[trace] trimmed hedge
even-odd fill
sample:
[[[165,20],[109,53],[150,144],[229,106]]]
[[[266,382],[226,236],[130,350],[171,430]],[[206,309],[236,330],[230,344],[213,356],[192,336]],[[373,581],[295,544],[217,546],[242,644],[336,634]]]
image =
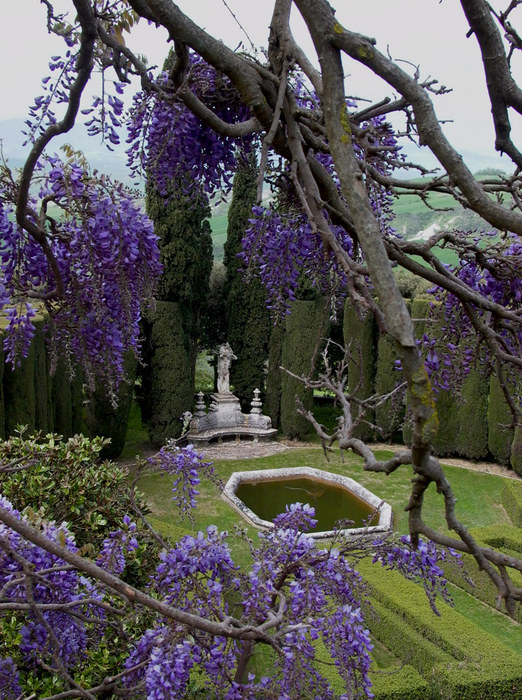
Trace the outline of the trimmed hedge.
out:
[[[57,367],[51,381],[53,417],[53,428],[54,432],[66,438],[73,435],[73,408],[71,386],[71,381],[68,368],[63,360],[59,360]]]
[[[388,672],[380,673],[377,671],[370,671],[370,677],[372,684],[372,691],[376,700],[419,700],[426,700],[430,695],[430,691],[429,686],[425,679],[409,664],[406,664],[399,669]]]
[[[504,507],[515,526],[522,528],[522,482],[505,478],[502,491],[502,502]]]
[[[268,348],[268,369],[266,379],[266,396],[264,406],[264,412],[271,418],[272,426],[276,428],[280,428],[281,395],[282,385],[282,370],[280,369],[282,352],[285,330],[284,322],[278,321],[271,329]]]
[[[514,433],[513,427],[509,427],[512,422],[512,416],[501,388],[500,383],[496,375],[491,375],[490,380],[488,414],[488,443],[490,451],[496,461],[508,466]]]
[[[313,355],[320,337],[326,337],[325,304],[324,299],[320,298],[315,301],[293,301],[291,307],[291,314],[286,320],[281,359],[281,365],[298,376],[307,376],[310,372]],[[310,423],[296,412],[296,396],[298,396],[306,409],[311,410],[313,405],[313,390],[305,388],[302,383],[283,372],[281,383],[281,430],[287,437],[301,439],[308,435],[312,429]]]
[[[359,318],[351,300],[347,299],[344,310],[343,331],[344,343],[346,347],[350,346],[352,357],[348,371],[348,389],[350,393],[356,392],[358,398],[364,399],[373,396],[377,362],[377,353],[378,331],[374,315],[368,312],[363,318]],[[375,430],[369,425],[363,423],[355,429],[354,436],[363,440],[372,440],[375,436]],[[375,422],[374,412],[367,412],[366,419],[371,423]]]
[[[27,357],[21,360],[20,366],[13,369],[9,363],[4,366],[3,381],[5,416],[5,432],[6,436],[14,435],[17,425],[28,425],[28,433],[34,432],[35,428],[36,403],[35,388],[35,344],[31,343]]]
[[[513,443],[512,441],[511,449],[510,462],[513,469],[519,476],[522,476],[522,425],[517,425],[514,432]]]
[[[44,316],[38,315],[34,319],[35,333],[27,358],[22,360],[20,366],[13,370],[9,364],[5,363],[3,348],[0,347],[0,438],[7,438],[13,435],[17,425],[27,425],[30,433],[38,430],[44,435],[54,432],[68,438],[83,431],[83,382],[81,374],[77,371],[75,377],[71,379],[69,367],[64,359],[59,359],[57,369],[52,377],[50,373],[51,360],[46,345],[46,325]]]
[[[110,444],[103,447],[100,453],[100,459],[116,459],[121,453],[125,444],[129,414],[133,397],[137,366],[137,360],[133,352],[128,352],[125,358],[124,366],[127,380],[120,383],[117,394],[117,407],[113,406],[104,386],[97,386],[94,392],[89,395],[85,415],[86,428],[90,437],[98,436],[111,439]]]
[[[49,361],[47,355],[45,343],[45,321],[42,319],[34,322],[35,328],[35,334],[33,342],[35,349],[35,419],[35,427],[45,435],[53,432],[53,413],[51,389],[51,378],[49,372]]]
[[[375,394],[384,395],[390,392],[403,380],[402,373],[395,370],[395,363],[398,358],[395,341],[388,335],[381,335],[378,340],[377,351],[377,358],[375,378]],[[381,440],[399,440],[400,431],[404,421],[405,413],[405,389],[397,392],[393,397],[377,407],[375,411],[375,424],[383,431],[377,433],[376,437]]]
[[[479,569],[477,562],[471,555],[463,554],[462,559],[465,571],[472,581],[473,585],[464,579],[460,570],[453,566],[447,565],[443,566],[446,578],[456,585],[493,608],[496,608],[498,594],[497,589],[487,574]],[[471,534],[479,544],[501,550],[507,554],[520,558],[522,551],[522,532],[520,528],[503,525],[493,525],[471,530]],[[511,574],[518,585],[522,585],[522,576],[513,570]],[[522,606],[518,604],[516,619],[522,623]]]
[[[488,454],[488,421],[489,373],[484,365],[475,362],[462,385],[460,399],[457,404],[458,432],[456,443],[456,452],[464,457],[477,460],[486,458]]]
[[[142,372],[142,383],[140,395],[140,405],[143,421],[147,426],[151,441],[156,444],[162,444],[169,438],[174,438],[180,435],[182,427],[181,418],[184,412],[192,410],[194,397],[191,367],[191,357],[190,338],[184,331],[183,305],[173,302],[157,302],[155,314],[144,321],[146,342],[143,348],[143,359],[146,364]]]
[[[397,572],[387,571],[378,564],[362,561],[358,568],[369,582],[372,600],[376,600],[381,612],[383,605],[387,610],[385,622],[381,626],[374,624],[373,632],[378,639],[381,633],[390,635],[395,620],[389,613],[393,613],[418,634],[418,638],[408,632],[411,641],[404,643],[405,628],[403,624],[397,625],[391,650],[408,663],[428,671],[426,679],[431,686],[435,696],[455,700],[502,700],[511,700],[522,693],[522,655],[513,651],[450,607],[443,605],[441,617],[435,616],[429,606],[422,588],[404,579]],[[418,644],[423,646],[424,654],[429,654],[433,658],[435,654],[427,642],[439,647],[435,655],[441,658],[432,666],[414,647]],[[448,663],[447,657],[452,657]]]
[[[374,597],[371,602],[376,614],[374,619],[370,614],[366,617],[365,621],[373,636],[388,647],[396,656],[413,667],[423,677],[429,677],[433,668],[437,664],[450,664],[453,660],[453,656],[439,648],[435,643],[424,636],[422,632],[416,630],[396,611],[391,609],[384,603]]]

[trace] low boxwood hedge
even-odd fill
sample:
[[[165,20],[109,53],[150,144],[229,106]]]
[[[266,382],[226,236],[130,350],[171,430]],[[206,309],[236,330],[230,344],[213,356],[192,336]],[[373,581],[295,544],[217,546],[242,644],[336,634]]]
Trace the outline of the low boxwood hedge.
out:
[[[518,527],[522,527],[522,481],[511,480],[505,479],[502,491],[502,503],[514,525]]]
[[[512,650],[451,608],[443,604],[440,618],[434,615],[427,602],[422,587],[405,580],[397,573],[384,570],[380,565],[373,565],[368,562],[360,562],[359,569],[369,581],[372,597],[381,613],[383,607],[396,615],[381,617],[383,623],[373,623],[372,631],[378,639],[383,632],[393,637],[393,644],[389,643],[390,649],[407,663],[418,665],[436,697],[455,700],[498,699],[518,697],[522,694],[522,654]],[[431,664],[434,654],[426,641],[435,645],[441,655],[439,663]],[[406,625],[415,631],[418,636],[406,632]],[[419,660],[423,652],[427,657],[424,661]],[[395,621],[395,635],[390,630]],[[422,645],[422,651],[415,649],[415,645]],[[403,624],[397,623],[397,619],[401,619]]]
[[[465,571],[471,580],[470,582],[463,577],[462,572],[453,566],[444,566],[445,576],[450,581],[483,602],[494,608],[496,607],[498,593],[495,586],[487,574],[479,569],[478,564],[472,556],[463,554],[462,559]],[[503,525],[492,525],[471,530],[471,534],[479,544],[496,549],[502,550],[506,554],[520,558],[522,551],[522,529]],[[512,571],[511,574],[516,584],[522,585],[522,576],[516,571]],[[518,605],[516,620],[522,624],[522,606]]]
[[[365,621],[373,636],[390,649],[399,659],[415,668],[418,673],[425,677],[429,677],[432,669],[436,664],[450,664],[455,659],[452,655],[447,653],[438,647],[421,633],[413,628],[397,611],[392,609],[373,596],[372,606],[376,614],[367,616]]]
[[[423,677],[410,664],[406,664],[399,669],[391,671],[376,671],[370,672],[370,676],[372,683],[372,690],[376,700],[413,700],[425,700],[431,696],[429,685]]]

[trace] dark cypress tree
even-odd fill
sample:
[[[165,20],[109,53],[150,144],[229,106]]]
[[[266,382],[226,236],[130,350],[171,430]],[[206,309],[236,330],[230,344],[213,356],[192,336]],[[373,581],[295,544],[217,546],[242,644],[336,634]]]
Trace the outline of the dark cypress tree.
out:
[[[281,355],[281,365],[297,376],[308,376],[313,370],[313,362],[317,368],[317,361],[321,348],[321,338],[328,336],[328,320],[325,316],[325,299],[320,297],[313,301],[297,300],[291,303],[291,313],[286,320]],[[300,399],[305,409],[310,411],[313,407],[313,390],[305,387],[302,382],[283,372],[281,379],[281,395],[280,418],[281,430],[288,437],[294,439],[304,439],[312,430],[312,426],[306,419],[297,413],[296,396]]]
[[[35,344],[31,343],[27,357],[22,359],[19,366],[13,369],[10,364],[4,367],[3,378],[3,384],[5,415],[5,432],[7,437],[14,434],[17,425],[26,425],[30,434],[35,431],[36,402],[35,395]]]
[[[45,341],[45,319],[39,318],[34,321],[36,331],[33,341],[35,348],[35,428],[41,431],[44,435],[53,431],[53,424],[52,393],[51,389],[52,385],[52,380],[49,373],[49,364],[47,356]]]
[[[202,192],[186,195],[182,182],[171,182],[169,190],[161,194],[150,185],[147,189],[147,211],[154,223],[156,233],[160,239],[160,250],[164,271],[159,283],[157,297],[159,301],[156,311],[144,325],[145,343],[145,358],[149,366],[144,370],[140,403],[143,419],[148,425],[150,434],[156,444],[179,435],[182,425],[179,419],[182,413],[193,408],[195,367],[199,344],[201,312],[209,292],[209,280],[212,267],[212,242],[209,221],[210,209],[206,195]],[[155,402],[150,402],[146,395],[147,387],[155,387]],[[164,338],[169,323],[175,323],[170,341]],[[189,376],[180,376],[181,367]],[[160,371],[162,376],[153,376]],[[154,331],[157,323],[159,332]],[[155,342],[160,337],[162,342]]]
[[[268,354],[268,342],[271,328],[269,315],[266,305],[266,291],[254,273],[247,280],[243,275],[237,255],[241,250],[241,241],[248,224],[252,208],[256,201],[257,167],[254,158],[250,158],[236,174],[233,186],[233,198],[229,209],[228,218],[227,240],[224,247],[224,262],[227,272],[225,290],[228,321],[227,339],[238,359],[231,365],[231,383],[244,411],[248,411],[254,389],[260,389],[264,399],[265,375],[265,367]]]

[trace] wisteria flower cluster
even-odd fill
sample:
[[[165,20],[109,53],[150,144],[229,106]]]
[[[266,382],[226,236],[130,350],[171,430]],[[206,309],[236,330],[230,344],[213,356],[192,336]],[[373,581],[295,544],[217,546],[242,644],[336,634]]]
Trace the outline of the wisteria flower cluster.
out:
[[[289,303],[295,299],[301,283],[305,279],[316,288],[318,292],[323,293],[334,287],[344,288],[346,281],[344,272],[340,267],[335,254],[330,250],[326,250],[318,233],[314,232],[303,215],[295,212],[278,212],[268,208],[256,206],[252,209],[253,216],[249,221],[250,226],[246,231],[242,241],[242,251],[239,256],[247,273],[249,269],[255,270],[267,291],[267,305],[274,316],[283,315],[289,311]],[[349,235],[340,227],[332,227],[343,249],[351,256],[353,249],[353,243]]]
[[[11,657],[0,657],[0,696],[5,700],[18,700],[22,694],[21,688],[19,684],[19,672],[16,665]]]
[[[319,234],[313,231],[306,217],[303,213],[287,167],[278,176],[278,184],[284,183],[284,199],[280,196],[273,201],[270,206],[255,206],[242,242],[243,251],[239,255],[247,275],[250,271],[259,276],[267,290],[268,299],[267,305],[275,316],[288,313],[290,302],[296,298],[297,291],[305,279],[321,293],[326,293],[335,288],[341,295],[346,289],[346,278],[333,251],[324,245]],[[400,148],[392,128],[383,117],[376,117],[360,125],[359,136],[353,135],[353,147],[365,176],[365,182],[376,218],[379,223],[383,236],[396,235],[392,225],[394,217],[392,207],[393,197],[389,190],[372,177],[372,172],[377,172],[381,175],[389,175],[394,167],[392,158],[383,158],[383,152],[398,161]],[[297,77],[294,86],[299,104],[312,112],[317,111],[319,99],[306,87],[306,82]],[[331,229],[344,251],[352,258],[355,254],[352,238],[341,226],[331,225]],[[337,185],[341,199],[343,198],[331,155],[319,152],[314,156],[327,171]],[[348,105],[352,110],[356,104],[350,101]]]
[[[100,552],[96,561],[97,565],[119,577],[124,571],[126,563],[126,555],[138,549],[138,542],[136,536],[136,523],[132,522],[129,516],[125,515],[123,519],[123,527],[118,530],[110,532],[108,537],[104,539]]]
[[[22,132],[27,138],[26,142],[33,142],[48,127],[56,123],[57,119],[54,105],[67,104],[70,98],[70,89],[77,75],[76,70],[78,52],[73,48],[74,40],[72,33],[67,41],[69,47],[63,56],[59,55],[53,56],[49,64],[49,74],[42,79],[42,94],[35,97],[34,103],[29,109],[29,116],[25,122],[26,128]]]
[[[432,541],[420,539],[417,547],[412,547],[410,536],[401,536],[400,543],[386,543],[381,540],[377,540],[373,543],[377,548],[373,561],[381,563],[383,567],[398,571],[407,579],[422,584],[431,607],[435,614],[439,615],[435,602],[437,595],[450,604],[452,604],[452,598],[447,586],[447,582],[440,564],[452,559],[457,565],[461,565],[461,555],[453,549],[438,548]]]
[[[225,698],[279,697],[284,698],[304,696],[324,699],[335,698],[334,691],[318,669],[315,642],[320,636],[334,659],[353,697],[372,697],[369,677],[371,642],[362,617],[361,606],[364,588],[360,576],[337,549],[317,550],[314,541],[305,533],[315,522],[313,507],[294,503],[286,512],[277,517],[273,531],[260,536],[260,546],[252,550],[253,563],[249,574],[242,573],[232,560],[225,533],[219,533],[214,526],[194,537],[184,537],[175,548],[164,553],[151,586],[166,600],[177,607],[203,615],[205,619],[221,621],[240,611],[241,616],[236,624],[263,626],[267,632],[273,629],[281,653],[274,658],[272,675],[258,678],[244,670],[253,651],[252,645],[192,630],[189,638],[180,626],[167,626],[162,623],[146,632],[129,657],[127,684],[141,697],[164,699],[184,696],[191,678],[191,670],[197,663],[202,683],[214,694],[218,692]]]
[[[27,664],[36,666],[44,659],[53,666],[53,657],[57,657],[66,668],[72,667],[87,647],[87,635],[85,625],[74,615],[58,609],[52,609],[52,603],[70,604],[79,600],[81,584],[79,573],[69,567],[58,557],[28,542],[15,532],[0,523],[0,539],[4,543],[0,552],[0,589],[4,602],[24,603],[31,599],[35,605],[48,604],[51,609],[27,611],[20,629],[20,650]],[[64,524],[58,528],[55,524],[43,522],[41,528],[44,535],[75,553],[76,549],[73,537]],[[18,518],[22,517],[5,498],[0,497],[0,506],[8,510]],[[34,571],[34,576],[29,579],[25,576],[24,564]],[[90,611],[84,608],[83,613],[88,616]]]
[[[191,195],[195,184],[211,198],[219,190],[227,191],[231,189],[233,175],[238,169],[241,146],[248,148],[252,138],[245,138],[243,145],[238,139],[218,134],[189,110],[175,94],[168,100],[147,91],[135,95],[128,122],[128,164],[132,172],[145,174],[161,194],[167,196],[171,180],[184,183],[185,195]],[[191,54],[187,85],[201,101],[226,123],[242,122],[250,116],[248,110],[241,101],[237,92],[226,77],[219,74],[199,57]],[[164,93],[169,91],[169,75],[164,71],[156,81]]]
[[[182,516],[193,520],[193,510],[196,506],[196,498],[199,493],[197,489],[203,475],[218,483],[211,462],[204,461],[204,455],[195,451],[191,444],[180,448],[175,440],[169,440],[165,446],[155,455],[146,461],[153,467],[160,469],[175,477],[172,488],[173,495],[172,499],[176,506],[180,509]]]
[[[491,355],[491,349],[485,346],[478,352],[477,338],[471,321],[458,298],[453,294],[436,287],[430,290],[436,300],[434,313],[439,316],[443,337],[444,350],[440,350],[440,339],[436,340],[426,333],[421,342],[421,348],[425,354],[425,363],[434,385],[444,389],[457,386],[468,373],[478,357],[486,365]],[[486,299],[490,300],[510,311],[519,313],[522,296],[522,246],[509,235],[506,242],[495,246],[501,257],[481,260],[475,259],[461,259],[451,272],[472,290]],[[506,319],[492,330],[496,333],[500,344],[506,352],[519,357],[522,340],[522,330],[519,324]],[[471,307],[479,318],[488,323],[488,314],[470,302]],[[495,245],[496,232],[492,232],[487,235]],[[459,377],[455,375],[454,367],[458,367]]]
[[[3,283],[0,311],[4,311],[10,321],[4,342],[8,360],[14,363],[27,352],[34,330],[32,319],[37,308],[44,308],[53,319],[52,330],[54,343],[68,354],[73,354],[85,373],[86,380],[92,384],[96,375],[115,388],[123,375],[123,359],[125,351],[130,348],[138,352],[139,324],[142,306],[152,301],[155,285],[161,269],[157,239],[151,221],[140,209],[132,194],[103,176],[99,178],[92,177],[79,162],[64,163],[57,157],[52,157],[39,194],[59,207],[59,216],[47,215],[47,242],[50,252],[46,253],[41,244],[12,220],[12,208],[8,201],[0,201],[0,267]],[[58,268],[63,286],[62,298],[51,297],[56,285],[51,259]],[[37,297],[38,305],[28,302],[28,295]]]

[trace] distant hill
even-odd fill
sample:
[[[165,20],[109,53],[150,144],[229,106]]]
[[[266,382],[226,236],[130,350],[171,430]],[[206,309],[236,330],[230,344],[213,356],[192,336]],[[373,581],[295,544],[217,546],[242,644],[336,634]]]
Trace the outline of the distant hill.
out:
[[[412,195],[402,195],[396,199],[393,208],[396,216],[394,225],[398,233],[408,239],[429,237],[433,232],[448,228],[454,228],[468,230],[491,230],[491,226],[485,222],[473,212],[463,209],[449,195],[432,194],[429,200],[433,210],[426,206],[419,198]],[[131,180],[126,167],[125,144],[116,147],[111,153],[98,138],[89,136],[81,123],[67,134],[53,141],[52,152],[59,151],[60,146],[69,142],[74,149],[82,151],[93,169],[103,172],[128,185],[136,187],[136,182]],[[28,149],[22,145],[25,137],[21,133],[25,123],[20,119],[0,120],[0,136],[4,156],[12,167],[21,167],[25,159]],[[214,206],[211,222],[214,244],[214,256],[216,260],[223,260],[223,246],[226,239],[227,217],[231,194]],[[474,154],[465,154],[477,168],[489,167],[480,174],[493,175],[501,162],[498,158],[494,159]]]
[[[446,229],[486,231],[491,231],[493,227],[474,212],[464,208],[460,205],[449,195],[435,193],[428,195],[429,208],[417,195],[403,194],[396,198],[393,207],[395,214],[394,227],[399,234],[407,239],[427,238],[434,233]],[[495,172],[480,171],[477,176],[485,175],[492,176]]]
[[[115,147],[111,153],[98,137],[89,137],[84,126],[80,124],[68,133],[53,140],[49,148],[50,153],[60,153],[60,147],[64,144],[70,143],[75,150],[83,152],[92,169],[111,176],[115,179],[127,185],[136,187],[136,182],[130,179],[128,170],[126,166],[125,143]],[[10,119],[8,120],[0,120],[0,139],[2,143],[3,154],[12,168],[22,167],[29,149],[28,146],[23,146],[24,136],[21,132],[26,128],[22,119]]]

